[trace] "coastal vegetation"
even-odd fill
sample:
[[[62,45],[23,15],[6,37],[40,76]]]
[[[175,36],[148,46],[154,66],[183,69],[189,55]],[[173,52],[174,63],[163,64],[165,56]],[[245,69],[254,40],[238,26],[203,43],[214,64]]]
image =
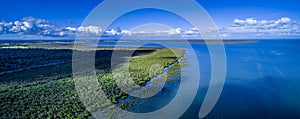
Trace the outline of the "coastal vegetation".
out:
[[[2,51],[1,58],[5,60],[1,66],[1,72],[6,72],[1,74],[0,75],[0,118],[81,118],[86,118],[90,116],[89,112],[94,110],[87,109],[80,99],[74,84],[74,80],[71,76],[71,60],[72,50],[65,49],[61,50],[57,49],[17,49],[0,49]],[[155,76],[164,72],[164,68],[172,65],[171,69],[180,66],[178,62],[179,58],[183,57],[184,51],[180,49],[152,48],[154,49],[142,50],[138,50],[128,59],[125,58],[118,69],[121,71],[129,67],[129,75],[137,85],[143,86]],[[126,98],[127,94],[118,87],[115,79],[111,70],[111,56],[113,51],[105,50],[100,50],[96,52],[96,59],[97,79],[101,87],[105,94],[109,99],[106,103],[102,103],[93,107],[98,109],[98,107],[105,108],[110,107],[111,103],[118,104],[122,109],[132,107],[132,102],[120,102],[120,98]],[[31,78],[37,75],[41,75],[39,79]],[[89,90],[80,89],[89,95]],[[157,66],[154,71],[153,69],[153,65]],[[120,52],[127,52],[129,51],[123,50]],[[171,70],[169,73],[175,73]],[[46,64],[54,64],[52,65],[44,65]],[[130,90],[135,90],[137,87]]]

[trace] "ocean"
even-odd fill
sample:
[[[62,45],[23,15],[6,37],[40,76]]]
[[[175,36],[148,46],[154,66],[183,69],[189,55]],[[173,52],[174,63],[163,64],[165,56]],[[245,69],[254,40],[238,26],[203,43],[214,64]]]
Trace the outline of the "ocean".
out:
[[[204,118],[287,118],[300,118],[300,40],[258,40],[254,42],[228,43],[224,45],[227,65],[226,70],[226,78],[223,90],[218,101],[210,113]],[[211,61],[209,52],[206,44],[199,43],[201,44],[190,44],[198,59],[198,64],[200,68],[200,80],[197,94],[191,105],[184,113],[181,117],[185,119],[198,118],[198,114],[209,86],[211,75]],[[134,107],[133,112],[143,113],[150,112],[160,109],[169,104],[175,96],[179,86],[178,76],[174,84],[167,83],[164,89],[171,92],[162,91],[155,96],[141,101]],[[170,43],[169,45],[173,47],[186,48],[179,44],[174,44]],[[158,47],[158,44],[146,44],[145,47]],[[137,44],[131,43],[124,43],[124,46],[134,46]],[[98,46],[112,46],[115,44],[98,44]],[[181,83],[183,83],[193,79],[181,79]],[[189,57],[185,57],[189,64]]]
[[[225,44],[225,48],[227,60],[227,74],[226,79],[222,93],[217,103],[211,112],[205,117],[210,118],[300,118],[300,53],[300,40],[261,40],[255,43],[243,44]],[[196,52],[200,68],[200,86],[196,97],[193,103],[182,117],[183,118],[198,118],[199,110],[209,85],[211,65],[210,58],[206,45],[200,44],[192,44],[193,48]]]

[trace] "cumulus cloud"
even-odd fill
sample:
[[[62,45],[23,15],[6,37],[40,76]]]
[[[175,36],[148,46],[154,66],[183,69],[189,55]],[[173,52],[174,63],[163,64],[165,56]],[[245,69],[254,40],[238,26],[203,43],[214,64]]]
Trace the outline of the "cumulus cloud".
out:
[[[168,31],[168,35],[177,35],[182,33],[184,31],[180,28],[174,28],[176,29],[171,29]]]
[[[138,37],[136,38],[147,37],[157,38],[161,37],[163,38],[170,37],[168,38],[182,36],[188,38],[202,38],[202,36],[206,38],[215,38],[221,36],[228,39],[235,38],[291,38],[300,37],[300,23],[291,19],[292,18],[284,17],[274,20],[261,20],[253,18],[241,19],[234,19],[231,24],[225,27],[217,29],[209,28],[190,28],[184,29],[180,28],[158,29],[156,27],[152,29],[140,29],[132,31],[128,30],[124,30],[120,28],[104,30],[97,26],[90,26],[68,27],[63,27],[55,25],[48,21],[43,19],[38,19],[31,17],[26,17],[19,21],[0,22],[0,35],[3,36],[11,34],[24,37],[29,36],[32,38],[33,36],[37,36],[37,38],[52,37],[57,37],[64,38],[62,37],[73,38],[78,36],[90,38],[93,37],[97,38],[101,35],[108,37],[130,36],[130,38]],[[218,34],[220,30],[220,34]]]
[[[234,22],[236,24],[256,24],[257,22],[258,21],[252,18],[249,18],[245,20],[235,19]]]
[[[77,36],[91,38],[96,38],[100,36],[101,34],[105,37],[111,37],[111,38],[123,36],[129,36],[132,38],[136,37],[140,38],[144,37],[148,38],[153,37],[151,38],[168,37],[177,37],[181,35],[182,36],[192,37],[199,36],[198,29],[193,28],[189,29],[174,28],[166,29],[143,29],[145,30],[140,29],[137,31],[124,30],[120,28],[111,29],[105,30],[97,26],[90,26],[68,27],[64,27],[58,26],[54,24],[49,21],[42,19],[38,19],[31,17],[26,17],[19,21],[4,22],[0,22],[0,35],[5,36],[19,36],[23,38],[33,38],[35,35],[37,38],[52,37],[58,37],[60,38],[64,37],[69,38],[73,38]],[[10,34],[17,34],[15,35],[8,35]]]
[[[71,28],[69,27],[68,29],[75,32],[77,31],[78,33],[78,35],[83,36],[99,36],[102,32],[103,31],[100,27],[94,26],[80,26],[80,27],[76,29],[77,28]]]
[[[104,31],[104,36],[127,36],[126,38],[130,37],[131,38],[151,38],[168,37],[177,37],[178,35],[182,35],[184,31],[180,28],[161,29],[156,29],[154,30],[150,28],[140,29],[135,29],[131,31],[132,30],[122,30],[118,28],[116,29],[112,29]]]
[[[55,25],[48,21],[43,19],[38,19],[31,17],[26,17],[19,21],[8,22],[2,21],[4,22],[0,22],[0,34],[10,34],[29,35],[43,36],[56,37],[75,37],[76,35],[89,36],[95,36],[99,35],[102,31],[103,30],[99,27],[95,26],[81,26],[77,28],[73,27],[62,27]]]
[[[300,25],[298,22],[294,21],[290,18],[286,17],[282,17],[282,18],[275,20],[257,20],[252,18],[244,19],[235,19],[232,24],[228,26],[221,29],[219,30],[224,34],[222,35],[229,36],[239,38],[239,37],[252,38],[269,38],[288,37],[299,37],[300,31],[299,33]]]
[[[287,23],[291,22],[291,19],[286,17],[282,18],[277,21],[280,23]]]

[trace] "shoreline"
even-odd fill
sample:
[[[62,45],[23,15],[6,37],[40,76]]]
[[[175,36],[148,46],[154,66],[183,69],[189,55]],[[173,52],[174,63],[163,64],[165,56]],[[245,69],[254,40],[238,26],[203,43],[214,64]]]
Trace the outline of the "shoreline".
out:
[[[121,108],[122,110],[122,112],[118,112],[118,115],[122,115],[123,114],[123,110],[127,110],[127,111],[131,110],[132,111],[139,101],[144,99],[143,97],[141,98],[135,98],[131,96],[140,93],[142,93],[148,90],[145,88],[153,86],[152,85],[152,83],[159,83],[167,85],[171,85],[175,82],[171,82],[175,79],[172,79],[173,76],[178,74],[180,72],[174,71],[172,71],[178,69],[176,68],[181,68],[185,66],[185,64],[181,61],[185,59],[183,55],[181,58],[180,58],[175,62],[164,68],[164,72],[156,75],[157,76],[152,77],[150,81],[149,81],[143,86],[139,89],[134,90],[128,94],[129,95],[124,98],[120,98],[117,103],[110,105],[108,105],[99,110],[103,111],[101,112],[107,113],[109,117],[114,117],[116,112],[111,110],[113,110],[116,108]],[[163,77],[167,78],[166,82],[159,82],[158,79],[162,77]],[[161,93],[162,90],[155,94],[154,96]],[[157,81],[158,81],[158,82],[154,82]],[[165,88],[164,86],[163,89]],[[145,89],[147,90],[142,90]],[[152,89],[147,89],[150,90]],[[148,97],[151,98],[153,97]],[[174,86],[173,88],[175,88]],[[165,91],[164,93],[166,93]],[[147,99],[146,97],[145,99]],[[90,117],[92,117],[91,115]]]

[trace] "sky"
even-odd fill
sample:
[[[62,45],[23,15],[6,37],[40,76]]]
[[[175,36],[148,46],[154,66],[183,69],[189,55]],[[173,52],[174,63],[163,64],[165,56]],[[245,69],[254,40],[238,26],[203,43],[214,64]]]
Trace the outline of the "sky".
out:
[[[158,22],[162,24],[166,24],[174,28],[167,31],[158,31],[166,33],[165,35],[170,35],[170,32],[174,32],[185,35],[190,34],[197,34],[197,28],[190,28],[191,26],[179,17],[173,14],[164,11],[147,9],[133,12],[127,14],[114,23],[111,29],[103,29],[96,26],[80,26],[85,17],[103,0],[3,0],[0,9],[0,39],[16,35],[17,36],[22,38],[26,36],[37,37],[73,37],[78,34],[84,36],[96,36],[103,32],[109,35],[123,35],[121,34],[132,35],[129,30],[129,29],[143,23]],[[224,38],[233,39],[254,39],[259,38],[263,39],[268,38],[300,38],[300,14],[299,0],[216,0],[198,0],[197,2],[206,10],[213,20]],[[122,30],[118,33],[118,25]]]

